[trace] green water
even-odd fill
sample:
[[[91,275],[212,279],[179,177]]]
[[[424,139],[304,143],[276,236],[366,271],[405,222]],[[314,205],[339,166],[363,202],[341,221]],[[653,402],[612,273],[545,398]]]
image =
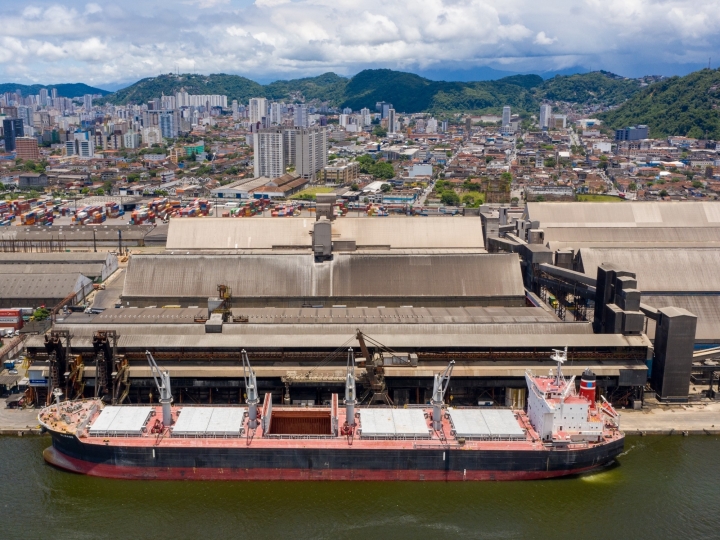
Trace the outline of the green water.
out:
[[[0,438],[0,538],[47,539],[163,539],[268,538],[293,540],[307,538],[410,539],[479,538],[502,539],[524,538],[629,539],[720,538],[720,437],[667,437],[628,438],[619,466],[586,476],[548,481],[492,483],[266,483],[121,481],[85,477],[58,471],[44,464],[41,455],[50,438]]]

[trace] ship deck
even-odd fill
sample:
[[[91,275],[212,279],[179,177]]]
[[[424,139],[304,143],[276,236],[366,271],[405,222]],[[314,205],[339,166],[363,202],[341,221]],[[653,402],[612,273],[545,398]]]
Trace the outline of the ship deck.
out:
[[[184,425],[181,435],[164,426],[159,433],[153,433],[153,427],[162,417],[162,408],[158,406],[124,405],[113,409],[122,409],[125,418],[120,432],[111,432],[98,426],[111,422],[109,411],[100,419],[105,409],[99,400],[91,399],[77,402],[66,402],[44,408],[38,416],[41,424],[52,432],[76,436],[83,444],[103,446],[130,447],[239,449],[243,448],[294,449],[406,450],[452,448],[467,450],[547,450],[547,443],[543,442],[533,428],[524,412],[504,410],[503,417],[513,419],[517,424],[514,429],[499,429],[502,433],[513,431],[508,435],[498,434],[493,418],[499,415],[489,415],[487,423],[491,428],[460,427],[460,414],[455,411],[500,411],[481,407],[447,407],[443,412],[441,430],[432,430],[432,407],[392,408],[357,408],[356,428],[352,436],[339,434],[346,419],[346,410],[336,404],[326,407],[272,406],[269,410],[275,424],[259,421],[256,429],[249,429],[246,407],[236,406],[216,407],[172,406],[173,427]],[[199,422],[189,412],[198,417],[210,415],[209,409],[219,410],[226,423],[233,417],[238,419],[234,434],[211,435],[191,427]],[[561,444],[568,449],[589,447],[622,438],[622,432],[607,425],[600,443],[573,441],[570,434],[556,433],[553,446]],[[470,412],[465,417],[477,419],[481,414]],[[338,429],[329,429],[336,419]],[[262,414],[268,414],[267,401]],[[396,419],[394,432],[391,419]]]

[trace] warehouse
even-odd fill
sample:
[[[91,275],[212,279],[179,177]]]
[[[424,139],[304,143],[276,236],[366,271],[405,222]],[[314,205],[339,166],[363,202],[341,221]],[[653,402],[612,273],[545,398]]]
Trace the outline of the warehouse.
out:
[[[539,202],[526,204],[525,218],[544,233],[544,243],[553,250],[570,248],[576,250],[587,247],[720,247],[720,205],[713,202],[669,202],[567,203],[562,202],[550,203]]]
[[[247,349],[263,392],[274,392],[278,401],[289,392],[293,399],[319,401],[342,384],[347,350],[351,346],[361,356],[355,333],[359,330],[370,340],[395,351],[383,368],[389,393],[395,403],[421,403],[429,398],[433,374],[451,358],[456,360],[452,391],[458,404],[487,398],[502,403],[515,390],[524,388],[524,374],[527,368],[545,372],[555,366],[549,358],[553,348],[568,346],[570,362],[563,369],[567,375],[580,375],[587,366],[594,370],[603,389],[610,398],[625,399],[646,381],[647,369],[645,363],[649,342],[645,336],[594,335],[590,323],[563,323],[546,309],[529,307],[379,308],[234,308],[221,333],[207,333],[205,325],[197,322],[207,318],[207,309],[166,309],[156,308],[109,310],[97,315],[75,313],[60,320],[54,329],[71,333],[73,350],[91,358],[95,332],[115,331],[117,352],[130,362],[131,401],[142,400],[151,384],[144,351],[148,350],[171,372],[176,399],[219,402],[240,400],[242,370],[239,351]],[[43,336],[30,337],[26,345],[31,356],[45,351]],[[417,358],[415,362],[405,363],[401,358]]]
[[[146,237],[155,231],[153,225],[101,225],[99,226],[55,226],[51,227],[41,226],[0,227],[0,252],[45,251],[63,251],[68,248],[77,247],[83,247],[87,249],[95,249],[99,247],[111,247],[119,251],[128,247],[145,245]]]
[[[517,254],[493,255],[472,253],[426,254],[399,254],[391,252],[365,253],[337,253],[332,260],[317,264],[311,254],[287,252],[283,254],[213,255],[134,255],[129,262],[122,297],[125,306],[161,306],[166,305],[205,306],[209,297],[216,296],[218,285],[226,285],[234,292],[234,306],[260,307],[347,306],[488,306],[524,306],[525,296]]]
[[[344,218],[332,222],[332,241],[354,242],[356,249],[431,249],[436,250],[471,249],[484,252],[482,229],[480,219],[464,218],[430,217],[411,219],[404,217],[389,217],[381,219],[364,219]],[[249,219],[215,220],[210,219],[196,220],[171,220],[168,234],[167,249],[173,251],[220,250],[224,252],[250,250],[267,250],[287,248],[298,249],[312,249],[311,235],[315,222],[314,218],[281,219],[273,218],[254,218]]]
[[[603,263],[614,264],[636,274],[639,289],[643,291],[642,302],[656,308],[671,306],[686,309],[698,317],[696,344],[720,344],[720,274],[717,270],[720,266],[720,248],[582,248],[579,253],[576,262],[576,270],[583,272],[588,276],[595,277],[598,266]],[[654,335],[654,322],[648,318],[647,334]]]
[[[73,293],[75,295],[73,303],[82,302],[93,289],[92,280],[78,273],[60,274],[39,274],[0,274],[0,308],[23,307],[36,307],[40,306],[53,307],[60,303]]]
[[[116,255],[108,252],[89,253],[81,252],[50,252],[46,253],[28,252],[15,252],[13,253],[3,253],[0,257],[0,272],[6,273],[30,274],[34,273],[45,274],[49,272],[55,274],[62,274],[68,272],[77,274],[87,272],[86,276],[104,281],[118,269],[118,259]]]

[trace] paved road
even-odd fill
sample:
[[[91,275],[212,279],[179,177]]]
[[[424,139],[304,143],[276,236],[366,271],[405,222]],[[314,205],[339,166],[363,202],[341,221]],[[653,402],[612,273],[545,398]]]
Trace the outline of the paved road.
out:
[[[95,308],[109,309],[114,308],[116,302],[118,302],[122,293],[125,277],[125,268],[120,268],[107,281],[105,290],[100,290],[96,291],[92,306]]]

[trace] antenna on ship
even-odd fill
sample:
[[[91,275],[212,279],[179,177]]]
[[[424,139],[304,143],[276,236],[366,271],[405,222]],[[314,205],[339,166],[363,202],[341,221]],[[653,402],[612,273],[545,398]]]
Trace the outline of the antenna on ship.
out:
[[[248,406],[248,426],[252,429],[256,429],[258,425],[258,413],[257,408],[259,401],[257,391],[256,377],[254,372],[251,367],[246,351],[243,348],[242,353],[243,371],[246,390],[246,402]]]
[[[567,346],[565,346],[563,350],[553,349],[554,354],[551,357],[551,359],[557,362],[556,385],[559,387],[563,378],[561,368],[562,364],[567,361]]]
[[[433,395],[431,402],[433,409],[433,429],[438,432],[442,427],[442,408],[444,404],[444,396],[448,387],[454,364],[454,360],[451,360],[444,372],[436,374],[434,378]]]
[[[146,355],[151,371],[152,375],[160,396],[159,402],[162,404],[163,425],[167,427],[172,425],[172,415],[171,411],[172,397],[170,377],[168,370],[163,371],[160,369],[150,352],[146,350]]]

